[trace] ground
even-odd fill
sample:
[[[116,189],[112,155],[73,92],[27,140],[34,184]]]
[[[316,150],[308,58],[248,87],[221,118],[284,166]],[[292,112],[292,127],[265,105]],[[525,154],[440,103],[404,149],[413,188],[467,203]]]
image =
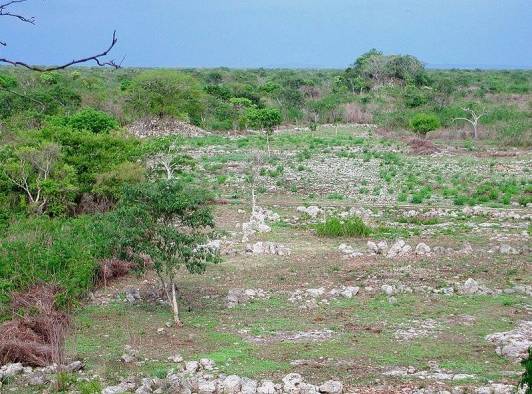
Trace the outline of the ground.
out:
[[[519,364],[497,354],[495,345],[485,339],[486,335],[514,329],[520,321],[530,320],[531,296],[525,292],[502,290],[531,284],[530,245],[530,173],[532,154],[528,151],[498,149],[485,143],[434,141],[440,152],[422,156],[413,154],[407,142],[381,136],[371,127],[322,128],[314,133],[286,130],[272,138],[272,157],[263,152],[257,181],[257,204],[280,215],[279,221],[265,221],[272,231],[251,235],[248,242],[269,241],[289,247],[290,255],[246,254],[241,225],[251,217],[249,172],[257,152],[264,151],[264,140],[256,136],[206,137],[179,140],[180,148],[200,161],[196,171],[219,187],[215,215],[220,238],[225,242],[223,263],[210,267],[204,275],[181,274],[179,282],[182,328],[166,326],[172,320],[169,306],[145,297],[131,303],[124,298],[129,288],[140,289],[141,295],[158,285],[154,273],[132,274],[95,291],[92,299],[77,308],[67,348],[69,358],[85,360],[86,369],[112,383],[134,374],[164,376],[174,363],[167,358],[179,354],[186,359],[212,358],[223,373],[278,380],[291,371],[300,373],[313,384],[330,379],[341,380],[350,391],[373,387],[481,385],[491,381],[516,384],[522,371]],[[317,237],[314,223],[352,209],[374,230],[369,237]],[[433,248],[430,254],[409,253],[393,258],[368,252],[367,240],[393,243],[400,238],[413,247],[422,242]],[[227,292],[233,289],[263,289],[266,296],[248,300],[231,308],[226,307]],[[484,289],[473,294],[440,294],[436,289],[459,287],[471,277]],[[361,288],[353,298],[327,296],[329,290],[351,285]],[[123,364],[120,360],[126,344],[137,350],[143,362]],[[470,375],[458,380],[419,377],[434,370]],[[298,206],[316,206],[323,210],[315,219],[296,210]],[[339,249],[342,242],[361,254],[343,254]],[[393,376],[398,367],[413,367],[406,376]],[[326,293],[313,298],[305,290],[322,288]],[[387,295],[380,289],[384,285],[396,286],[395,294]],[[464,209],[469,203],[482,206],[483,210]],[[300,290],[304,300],[294,300],[293,293]],[[511,247],[509,254],[500,248],[504,244]]]

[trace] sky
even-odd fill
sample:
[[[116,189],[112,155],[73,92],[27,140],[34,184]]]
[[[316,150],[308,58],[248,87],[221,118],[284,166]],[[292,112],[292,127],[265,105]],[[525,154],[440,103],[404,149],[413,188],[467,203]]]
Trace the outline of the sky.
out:
[[[96,53],[109,45],[113,30],[117,30],[119,41],[112,53],[112,58],[124,59],[123,66],[146,67],[193,67],[276,68],[344,68],[369,49],[376,48],[387,54],[413,54],[430,67],[495,68],[532,68],[532,0],[141,0],[28,0],[10,9],[37,18],[34,26],[5,16],[0,19],[0,41],[7,41],[8,47],[0,47],[0,56],[42,65],[58,64],[80,56]]]

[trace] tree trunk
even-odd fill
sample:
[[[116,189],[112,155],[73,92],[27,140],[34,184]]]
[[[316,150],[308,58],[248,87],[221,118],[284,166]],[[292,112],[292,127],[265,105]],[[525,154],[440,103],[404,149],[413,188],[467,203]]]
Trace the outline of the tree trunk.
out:
[[[172,280],[172,306],[174,318],[175,325],[179,327],[180,326],[182,325],[179,318],[179,313],[176,295],[175,283]]]
[[[255,189],[253,185],[251,190],[252,194],[252,214],[254,214],[256,210],[256,204]]]
[[[268,157],[269,158],[271,157],[270,142],[269,135],[267,132],[266,137],[267,141]]]
[[[477,139],[478,135],[477,128],[478,127],[476,123],[473,126],[474,135],[474,139]]]

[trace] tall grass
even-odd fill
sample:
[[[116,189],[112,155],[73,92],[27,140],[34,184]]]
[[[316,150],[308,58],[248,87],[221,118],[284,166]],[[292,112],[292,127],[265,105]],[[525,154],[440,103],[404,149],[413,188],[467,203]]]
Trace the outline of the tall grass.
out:
[[[371,228],[364,223],[360,217],[353,217],[343,220],[337,217],[328,217],[324,223],[320,223],[316,225],[316,232],[318,236],[329,237],[365,237],[371,235]]]

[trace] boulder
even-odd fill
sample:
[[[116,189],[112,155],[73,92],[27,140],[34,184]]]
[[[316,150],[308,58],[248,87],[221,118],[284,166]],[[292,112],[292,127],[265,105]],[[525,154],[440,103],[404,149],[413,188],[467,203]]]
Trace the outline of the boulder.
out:
[[[474,279],[470,278],[468,278],[461,287],[461,293],[467,295],[471,295],[477,293],[479,290],[479,285]]]
[[[222,387],[223,391],[224,394],[235,394],[240,392],[242,384],[242,381],[240,377],[235,375],[230,375],[225,378],[222,383]]]
[[[276,394],[276,390],[275,385],[272,381],[266,380],[261,382],[261,384],[257,389],[257,394]]]
[[[430,254],[431,250],[431,248],[426,244],[422,242],[418,244],[415,249],[416,254],[421,255],[425,255]]]
[[[320,393],[331,394],[341,394],[343,391],[343,384],[339,381],[330,380],[326,382],[319,386],[319,391]]]
[[[300,386],[303,382],[303,379],[301,375],[296,373],[291,373],[287,375],[282,379],[283,383],[283,390],[285,393],[294,394],[299,394],[300,390]]]

